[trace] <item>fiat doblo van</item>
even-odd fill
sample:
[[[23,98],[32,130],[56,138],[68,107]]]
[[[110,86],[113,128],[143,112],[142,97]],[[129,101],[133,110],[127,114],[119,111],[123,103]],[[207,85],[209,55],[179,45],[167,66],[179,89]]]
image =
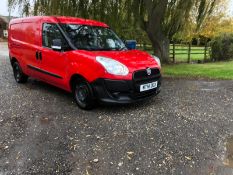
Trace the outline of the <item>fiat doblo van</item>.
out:
[[[9,25],[9,32],[8,43],[10,60],[16,82],[21,83],[25,83],[30,76],[73,93],[74,98],[79,107],[83,109],[91,109],[97,102],[117,104],[126,104],[139,101],[158,94],[160,92],[161,80],[161,75],[160,71],[161,67],[159,59],[145,52],[130,48],[111,30],[109,26],[104,23],[91,20],[69,17],[33,17],[13,19]]]

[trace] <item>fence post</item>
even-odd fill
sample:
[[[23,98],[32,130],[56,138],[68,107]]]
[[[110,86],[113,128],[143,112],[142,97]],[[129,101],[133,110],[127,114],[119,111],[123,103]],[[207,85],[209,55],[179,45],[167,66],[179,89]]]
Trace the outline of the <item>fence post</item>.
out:
[[[173,40],[173,63],[175,63],[176,62],[175,57],[175,42]]]
[[[143,46],[143,48],[146,52],[147,47],[146,49],[146,43],[144,41]]]
[[[191,61],[191,43],[189,41],[188,50],[188,63],[192,62]]]
[[[204,58],[204,62],[206,62],[207,58],[207,42],[205,42],[205,47]]]

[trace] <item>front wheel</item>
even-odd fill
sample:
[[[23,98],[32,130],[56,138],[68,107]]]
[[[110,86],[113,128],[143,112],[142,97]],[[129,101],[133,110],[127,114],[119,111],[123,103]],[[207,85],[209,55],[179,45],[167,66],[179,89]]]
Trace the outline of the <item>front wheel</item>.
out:
[[[78,79],[74,81],[73,88],[73,94],[75,101],[80,108],[82,109],[89,110],[93,108],[95,103],[93,91],[91,86],[87,81]]]
[[[14,77],[17,83],[26,83],[28,79],[28,76],[23,73],[21,68],[18,62],[15,62],[13,65],[13,69]]]

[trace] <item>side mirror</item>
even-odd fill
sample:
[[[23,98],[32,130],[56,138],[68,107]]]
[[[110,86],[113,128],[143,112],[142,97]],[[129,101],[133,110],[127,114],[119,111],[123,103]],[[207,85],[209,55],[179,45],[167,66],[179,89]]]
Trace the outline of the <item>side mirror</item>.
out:
[[[137,40],[127,40],[126,39],[125,44],[127,48],[127,49],[132,50],[136,49],[137,42],[135,41]]]
[[[56,39],[52,40],[52,46],[51,46],[53,50],[57,51],[61,51],[62,49],[62,44],[61,39]]]

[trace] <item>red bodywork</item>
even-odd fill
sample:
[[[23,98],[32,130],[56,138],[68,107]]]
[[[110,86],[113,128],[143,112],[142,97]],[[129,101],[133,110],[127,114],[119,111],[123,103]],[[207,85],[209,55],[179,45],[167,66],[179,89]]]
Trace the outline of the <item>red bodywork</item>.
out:
[[[90,83],[99,78],[103,78],[115,80],[132,80],[132,76],[134,71],[145,69],[149,67],[152,68],[160,68],[157,63],[148,53],[136,50],[120,51],[95,51],[75,50],[63,52],[58,52],[48,48],[42,47],[42,27],[43,23],[64,23],[86,25],[105,27],[109,27],[106,24],[91,20],[68,17],[31,17],[29,18],[15,19],[10,22],[9,29],[9,50],[10,58],[18,61],[24,73],[29,76],[39,79],[48,83],[59,87],[67,91],[71,91],[70,82],[73,75],[80,75],[86,79]],[[129,70],[129,74],[125,76],[115,76],[108,73],[106,71],[101,64],[96,61],[96,56],[103,56],[117,60],[127,66]],[[43,59],[41,60],[36,59],[36,52],[41,52]],[[38,68],[37,70],[30,69],[29,65]],[[48,74],[43,73],[38,70],[42,70]],[[56,75],[58,77],[50,76],[50,74]]]

